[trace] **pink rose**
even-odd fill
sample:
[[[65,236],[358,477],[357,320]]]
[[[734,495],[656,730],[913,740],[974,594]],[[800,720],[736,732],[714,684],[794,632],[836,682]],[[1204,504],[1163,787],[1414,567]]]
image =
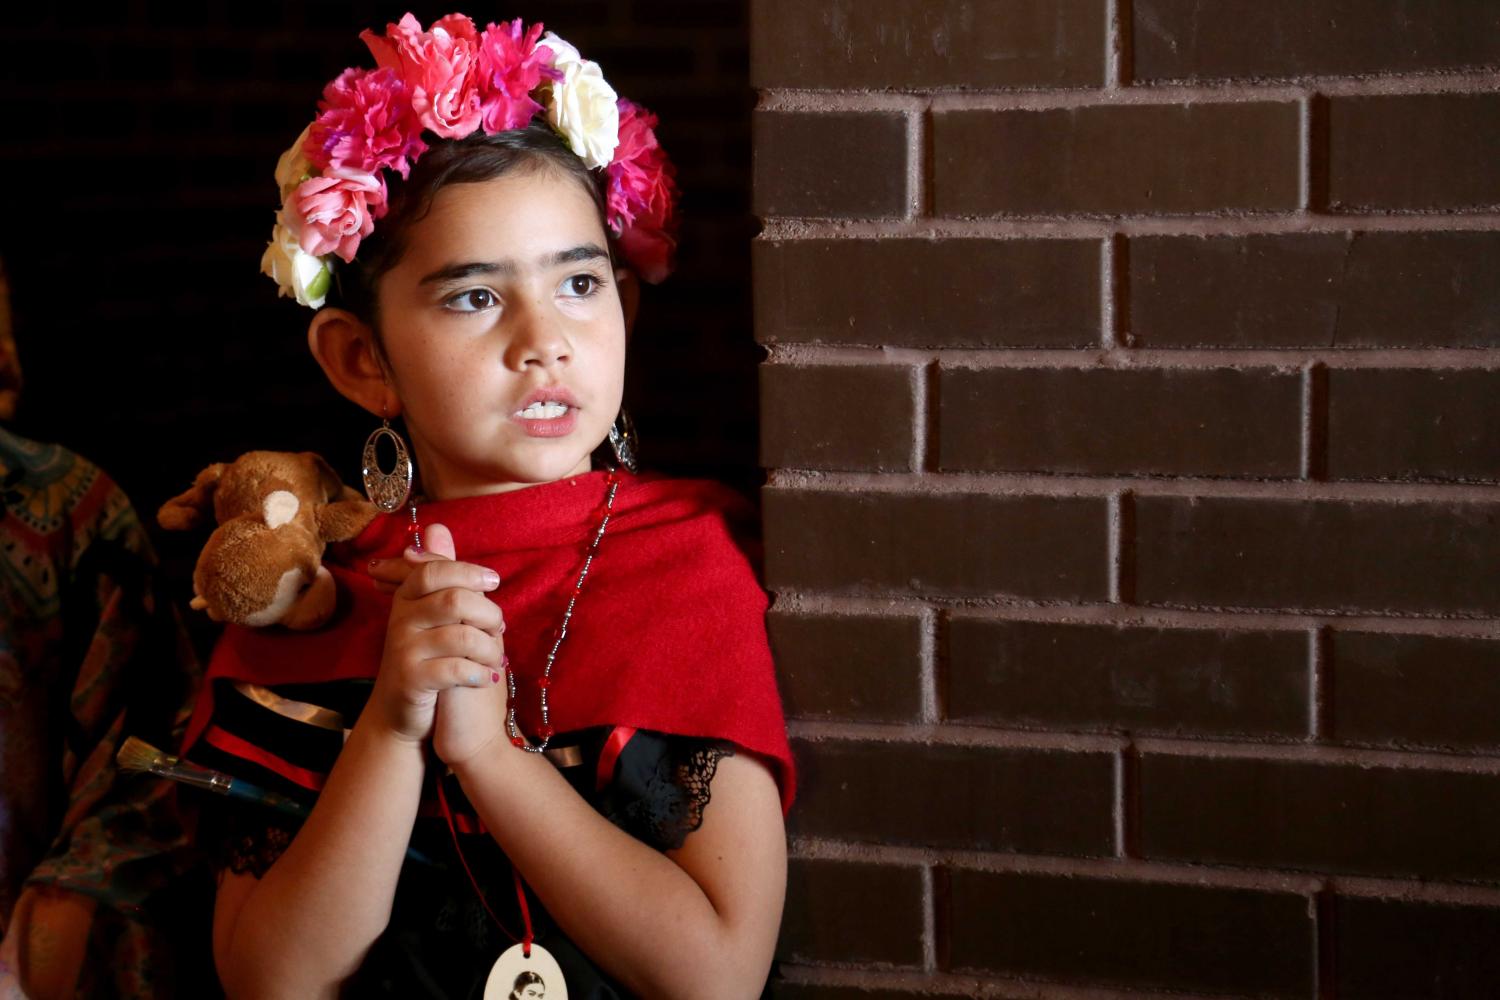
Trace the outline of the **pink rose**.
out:
[[[294,209],[288,219],[304,252],[318,257],[333,251],[346,263],[352,261],[361,240],[373,231],[374,220],[384,215],[387,205],[387,191],[384,179],[375,174],[348,169],[334,168],[324,175],[310,178],[299,185],[292,198]]]
[[[544,107],[529,95],[537,86],[551,63],[552,54],[547,47],[536,44],[544,28],[540,21],[524,32],[521,18],[511,22],[488,25],[479,42],[479,74],[483,128],[490,134],[524,126]]]
[[[414,115],[402,78],[394,68],[370,70],[350,68],[327,86],[303,153],[317,169],[341,168],[373,173],[386,166],[407,177],[412,163],[428,148],[420,138],[421,126]]]
[[[464,138],[479,126],[482,113],[477,74],[478,34],[471,20],[462,14],[450,14],[436,21],[426,33],[412,14],[406,13],[398,24],[388,24],[386,37],[381,37],[368,30],[360,33],[380,67],[396,69],[410,90],[413,110],[422,125],[444,138]]]

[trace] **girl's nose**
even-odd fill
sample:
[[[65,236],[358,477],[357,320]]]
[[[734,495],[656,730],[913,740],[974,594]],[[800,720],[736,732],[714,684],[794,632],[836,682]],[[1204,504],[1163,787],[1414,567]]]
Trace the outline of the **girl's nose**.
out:
[[[545,369],[565,364],[571,359],[571,343],[562,324],[542,310],[533,309],[523,316],[517,317],[512,336],[506,348],[506,363],[509,368],[521,370],[528,366],[539,366]]]

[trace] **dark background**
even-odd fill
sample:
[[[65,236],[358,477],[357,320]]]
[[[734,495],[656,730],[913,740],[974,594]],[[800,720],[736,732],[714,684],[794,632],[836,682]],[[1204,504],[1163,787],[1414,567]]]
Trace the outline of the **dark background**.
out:
[[[184,596],[201,537],[168,535],[153,526],[157,506],[186,487],[201,468],[252,449],[317,450],[353,485],[359,485],[359,449],[376,422],[329,387],[304,345],[309,310],[281,297],[258,267],[278,206],[274,163],[313,117],[322,86],[347,66],[375,64],[357,34],[414,12],[425,27],[458,4],[233,2],[157,3],[12,5],[0,30],[0,117],[7,125],[0,139],[0,249],[10,274],[15,327],[25,380],[16,432],[65,445],[101,465],[131,496]],[[676,164],[683,193],[678,272],[660,287],[647,286],[628,361],[625,401],[639,427],[645,465],[674,474],[717,477],[750,494],[762,478],[756,466],[755,364],[763,352],[752,343],[749,312],[750,107],[745,4],[733,0],[525,1],[463,8],[481,29],[491,20],[540,20],[600,65],[614,89],[660,114],[659,138]]]

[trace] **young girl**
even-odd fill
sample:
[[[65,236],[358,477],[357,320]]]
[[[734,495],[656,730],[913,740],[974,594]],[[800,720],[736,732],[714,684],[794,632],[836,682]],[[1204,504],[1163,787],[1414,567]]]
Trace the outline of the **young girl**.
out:
[[[313,805],[305,820],[263,809],[223,808],[202,829],[225,856],[213,919],[214,960],[229,996],[748,997],[760,995],[770,964],[785,890],[784,816],[794,780],[764,629],[765,596],[736,540],[753,516],[727,488],[636,473],[620,398],[639,278],[658,281],[669,271],[674,187],[649,114],[616,96],[596,66],[561,39],[515,22],[481,28],[454,14],[423,30],[410,14],[381,35],[363,33],[379,68],[347,71],[326,88],[317,119],[278,165],[283,206],[263,268],[290,294],[315,307],[308,345],[335,388],[384,423],[366,444],[366,487],[386,513],[353,542],[329,550],[341,602],[331,623],[312,633],[226,627],[187,737],[187,757]],[[383,473],[372,456],[382,438],[398,444],[396,471]],[[405,466],[408,442],[421,482],[413,489]]]

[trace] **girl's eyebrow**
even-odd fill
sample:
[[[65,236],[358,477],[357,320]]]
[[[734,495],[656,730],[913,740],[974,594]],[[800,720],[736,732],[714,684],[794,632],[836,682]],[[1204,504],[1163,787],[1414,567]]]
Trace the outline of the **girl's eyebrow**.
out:
[[[480,274],[489,275],[512,276],[518,271],[514,261],[506,259],[492,262],[466,262],[446,265],[420,279],[419,285],[463,279]],[[609,260],[608,253],[596,244],[586,243],[538,259],[536,263],[538,269],[546,269],[564,264],[600,259]]]

